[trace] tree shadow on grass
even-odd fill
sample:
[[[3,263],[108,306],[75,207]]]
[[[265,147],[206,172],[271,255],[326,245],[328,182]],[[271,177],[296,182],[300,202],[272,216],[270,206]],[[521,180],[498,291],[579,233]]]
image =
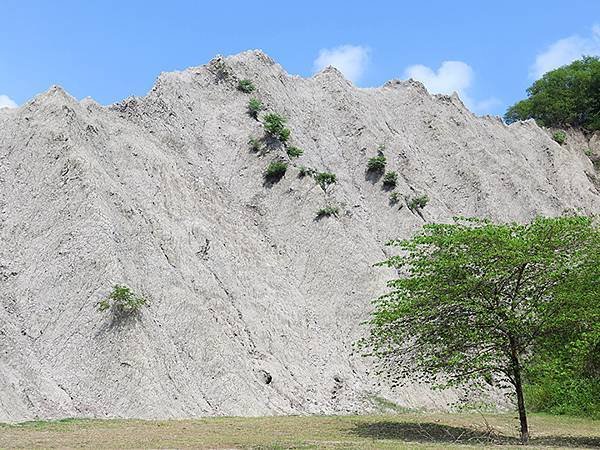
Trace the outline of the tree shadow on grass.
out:
[[[409,423],[403,422],[380,421],[368,423],[357,423],[351,433],[359,437],[380,440],[395,440],[424,443],[440,443],[474,445],[519,445],[520,441],[517,437],[500,434],[492,428],[485,430],[478,430],[469,428],[449,426],[441,424],[422,422]],[[600,437],[560,436],[546,436],[538,438],[534,437],[530,438],[529,446],[546,446],[596,448],[600,448]]]

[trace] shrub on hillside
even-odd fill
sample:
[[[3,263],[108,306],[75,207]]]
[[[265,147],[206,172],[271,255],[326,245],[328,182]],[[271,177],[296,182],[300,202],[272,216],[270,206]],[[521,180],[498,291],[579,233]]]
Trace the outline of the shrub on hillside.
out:
[[[566,141],[566,133],[563,131],[558,131],[554,133],[552,137],[554,141],[555,141],[561,145],[563,145]]]
[[[223,81],[228,80],[231,76],[231,72],[229,68],[223,59],[220,57],[211,61],[210,67],[216,76],[217,81]]]
[[[275,113],[270,113],[264,116],[264,123],[265,129],[269,134],[282,142],[287,142],[290,136],[290,130],[285,127],[286,119],[279,115]]]
[[[308,167],[304,166],[300,166],[299,171],[299,177],[301,177],[310,176],[310,177],[314,176],[317,172],[315,169]]]
[[[319,172],[314,176],[315,180],[323,190],[326,190],[329,185],[336,183],[337,179],[336,175],[334,173],[326,172]]]
[[[252,93],[256,89],[252,81],[248,79],[243,79],[238,82],[238,90],[239,90],[244,93]]]
[[[336,205],[328,205],[322,208],[321,208],[317,211],[316,218],[319,219],[325,217],[329,217],[331,216],[338,217],[340,211],[338,206]]]
[[[396,187],[398,178],[398,174],[394,171],[389,171],[384,175],[383,182],[384,186],[388,188],[392,188]]]
[[[273,182],[279,181],[285,174],[287,170],[287,163],[280,161],[272,161],[267,167],[264,174],[266,180]]]
[[[258,114],[264,109],[264,107],[261,101],[256,98],[252,98],[249,100],[248,107],[248,112],[250,116],[256,119],[258,118]]]
[[[303,150],[299,148],[294,146],[291,146],[286,149],[286,151],[287,153],[290,158],[295,158],[299,157],[303,155]]]
[[[423,194],[415,197],[408,201],[407,206],[412,210],[420,210],[424,208],[428,203],[429,202],[429,198],[427,195]]]
[[[369,171],[376,172],[382,172],[385,168],[387,162],[386,157],[382,154],[381,153],[377,156],[373,157],[368,160],[367,164],[367,168]]]
[[[139,311],[143,306],[148,305],[148,301],[143,296],[136,295],[128,286],[116,284],[108,297],[100,301],[97,305],[97,309],[102,312],[111,308],[116,315],[131,315]]]
[[[389,197],[390,201],[391,204],[394,205],[400,202],[400,196],[398,192],[392,192]]]
[[[261,142],[259,139],[252,137],[251,137],[248,142],[249,145],[251,150],[255,152],[259,152],[261,150],[262,146]]]

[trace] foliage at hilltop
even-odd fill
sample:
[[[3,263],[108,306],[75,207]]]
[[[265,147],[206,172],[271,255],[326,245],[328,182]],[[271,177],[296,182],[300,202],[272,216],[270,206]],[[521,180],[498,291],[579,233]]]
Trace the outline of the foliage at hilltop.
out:
[[[569,125],[583,128],[591,131],[600,129],[600,57],[585,56],[581,59],[575,61],[570,64],[548,72],[527,89],[528,98],[516,103],[508,109],[504,117],[507,123],[532,118],[536,120],[539,125],[549,127],[559,127]]]

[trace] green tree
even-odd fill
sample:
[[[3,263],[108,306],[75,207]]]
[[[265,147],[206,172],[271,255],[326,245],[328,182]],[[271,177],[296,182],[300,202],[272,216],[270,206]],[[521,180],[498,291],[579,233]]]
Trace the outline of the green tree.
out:
[[[545,349],[556,336],[569,329],[587,330],[600,320],[597,306],[600,296],[600,231],[591,218],[572,216],[557,218],[538,218],[528,224],[495,224],[474,219],[457,219],[452,224],[427,224],[413,239],[390,242],[402,252],[379,264],[397,270],[401,277],[388,281],[389,292],[374,301],[369,334],[359,343],[366,355],[375,356],[379,373],[385,373],[397,382],[414,377],[440,387],[463,385],[483,386],[487,383],[511,388],[517,400],[522,441],[527,443],[529,436],[523,386],[523,374],[534,361],[536,353]]]
[[[567,65],[546,73],[542,78],[536,81],[527,90],[528,98],[520,101],[508,109],[504,117],[507,123],[531,118],[535,119],[540,125],[548,127],[559,127],[567,125],[583,127],[591,131],[600,129],[600,58],[596,57],[586,56]]]

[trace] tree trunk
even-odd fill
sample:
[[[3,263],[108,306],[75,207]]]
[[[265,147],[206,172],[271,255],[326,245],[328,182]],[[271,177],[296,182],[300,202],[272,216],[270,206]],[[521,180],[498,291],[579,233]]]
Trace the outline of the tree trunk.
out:
[[[529,440],[529,435],[526,411],[523,390],[521,375],[521,368],[516,343],[513,337],[510,337],[511,357],[511,361],[514,385],[516,393],[520,424],[520,429],[521,441],[523,444],[527,444]]]

